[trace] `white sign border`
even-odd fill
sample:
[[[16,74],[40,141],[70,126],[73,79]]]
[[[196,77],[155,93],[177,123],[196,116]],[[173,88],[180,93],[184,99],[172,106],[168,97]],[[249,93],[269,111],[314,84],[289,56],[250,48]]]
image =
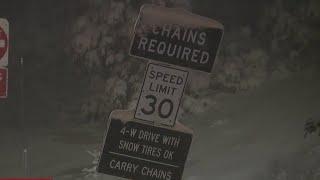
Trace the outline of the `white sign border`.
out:
[[[176,124],[177,118],[180,108],[182,100],[182,98],[185,92],[186,87],[188,80],[189,75],[189,71],[182,69],[180,69],[173,65],[163,64],[159,64],[151,62],[148,62],[148,64],[145,71],[144,78],[140,91],[140,92],[136,107],[135,108],[134,115],[134,119],[140,120],[147,123],[155,125],[157,124],[160,125],[167,127],[174,127]],[[139,118],[136,117],[138,106],[139,103],[141,98],[143,89],[148,71],[150,65],[162,66],[163,67],[172,69],[182,71],[187,73],[186,78],[184,86],[180,97],[179,98],[179,102],[176,114],[174,118],[174,123],[171,125],[166,124],[162,123],[157,123],[151,120],[147,120]]]

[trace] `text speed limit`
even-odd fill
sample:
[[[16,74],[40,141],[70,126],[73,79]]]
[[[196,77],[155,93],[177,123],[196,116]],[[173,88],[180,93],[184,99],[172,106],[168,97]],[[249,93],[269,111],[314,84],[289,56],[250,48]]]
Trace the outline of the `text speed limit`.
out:
[[[151,62],[148,66],[141,92],[137,107],[135,114],[135,118],[143,120],[150,121],[165,125],[172,126],[175,124],[177,114],[179,109],[181,98],[183,94],[188,75],[188,72],[174,68],[153,64]]]

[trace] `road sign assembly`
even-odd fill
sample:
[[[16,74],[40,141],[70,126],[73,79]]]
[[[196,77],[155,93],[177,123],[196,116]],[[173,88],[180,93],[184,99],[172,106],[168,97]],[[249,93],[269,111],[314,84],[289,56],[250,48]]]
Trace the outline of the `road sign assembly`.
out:
[[[218,50],[223,34],[223,25],[216,21],[208,18],[193,14],[182,9],[168,8],[151,5],[144,5],[141,10],[135,26],[135,33],[131,44],[130,55],[137,57],[185,67],[206,72],[211,72]]]
[[[182,128],[173,129],[169,128],[158,127],[130,120],[128,121],[122,118],[115,117],[111,114],[110,116],[108,129],[105,137],[104,144],[97,171],[101,173],[122,177],[132,179],[157,180],[181,180],[186,160],[192,140],[192,133],[186,131]],[[126,113],[125,111],[120,113]]]
[[[7,98],[8,94],[8,69],[6,68],[0,67],[0,98]]]
[[[8,66],[8,60],[9,42],[9,24],[7,20],[6,19],[0,18],[0,67],[7,66]]]
[[[150,63],[148,66],[138,102],[135,114],[135,118],[143,120],[150,121],[165,125],[172,126],[175,124],[177,115],[179,109],[180,103],[185,87],[188,75],[188,71],[181,70],[174,68]]]
[[[168,8],[151,5],[144,5],[141,9],[135,27],[135,33],[133,37],[129,53],[132,56],[157,62],[157,64],[149,63],[146,71],[140,95],[135,111],[113,111],[108,120],[108,128],[105,135],[104,143],[97,169],[98,172],[115,176],[136,180],[181,180],[189,150],[192,142],[193,132],[176,120],[181,101],[188,78],[189,72],[175,66],[210,73],[211,72],[223,34],[223,25],[214,20],[196,15],[181,9]]]

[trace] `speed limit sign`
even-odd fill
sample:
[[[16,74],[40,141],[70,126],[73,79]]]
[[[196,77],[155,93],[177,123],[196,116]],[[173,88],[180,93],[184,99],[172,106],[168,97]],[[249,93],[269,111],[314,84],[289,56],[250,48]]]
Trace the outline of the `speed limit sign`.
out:
[[[159,65],[150,63],[147,68],[143,85],[141,91],[137,107],[135,113],[135,118],[142,120],[155,122],[159,124],[170,126],[174,126],[179,108],[181,99],[183,94],[188,75],[188,72],[180,69],[170,67],[163,65]]]

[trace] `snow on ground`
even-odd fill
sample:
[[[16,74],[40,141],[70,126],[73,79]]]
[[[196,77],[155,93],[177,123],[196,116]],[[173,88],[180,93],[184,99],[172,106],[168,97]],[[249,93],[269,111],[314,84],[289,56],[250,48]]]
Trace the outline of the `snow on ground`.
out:
[[[210,111],[189,119],[185,119],[186,124],[194,129],[195,133],[195,137],[190,157],[189,165],[186,166],[185,175],[186,179],[206,179],[225,180],[239,180],[262,179],[260,176],[268,172],[268,168],[270,164],[276,161],[284,161],[288,159],[296,158],[297,154],[303,149],[310,149],[314,143],[320,143],[320,138],[312,137],[308,139],[303,139],[304,131],[304,124],[309,116],[316,116],[320,106],[320,89],[319,80],[314,76],[306,76],[300,75],[289,80],[267,83],[255,90],[233,95],[220,95],[216,102],[222,106],[218,108],[224,111]]]
[[[204,112],[186,116],[181,121],[194,130],[194,140],[186,166],[184,174],[184,180],[262,180],[272,172],[272,165],[278,161],[283,164],[290,164],[297,169],[302,169],[309,166],[308,163],[312,163],[311,156],[307,155],[316,145],[320,144],[320,137],[312,135],[304,140],[304,124],[309,117],[319,117],[320,97],[320,84],[316,74],[300,74],[285,80],[276,80],[265,83],[256,89],[235,94],[221,94],[213,97],[215,102],[214,107]],[[58,139],[53,137],[61,131],[45,129],[39,130],[35,128],[32,137],[31,161],[32,165],[31,171],[33,176],[53,176],[57,179],[77,179],[76,175],[81,174],[81,169],[92,167],[92,157],[86,152],[97,147],[102,140],[103,133],[99,130],[96,134],[101,134],[101,138],[97,136],[91,136],[84,134],[74,135],[72,140],[66,141],[72,134],[67,133]],[[0,139],[1,147],[0,176],[22,176],[22,163],[18,131],[14,129],[2,129]],[[285,180],[288,175],[283,174],[273,179]],[[319,164],[310,164],[311,169],[320,168]],[[100,179],[118,179],[111,176],[105,176]],[[82,127],[84,132],[93,127],[89,126]],[[314,151],[314,156],[319,156],[320,151]],[[52,130],[57,132],[52,134]]]

